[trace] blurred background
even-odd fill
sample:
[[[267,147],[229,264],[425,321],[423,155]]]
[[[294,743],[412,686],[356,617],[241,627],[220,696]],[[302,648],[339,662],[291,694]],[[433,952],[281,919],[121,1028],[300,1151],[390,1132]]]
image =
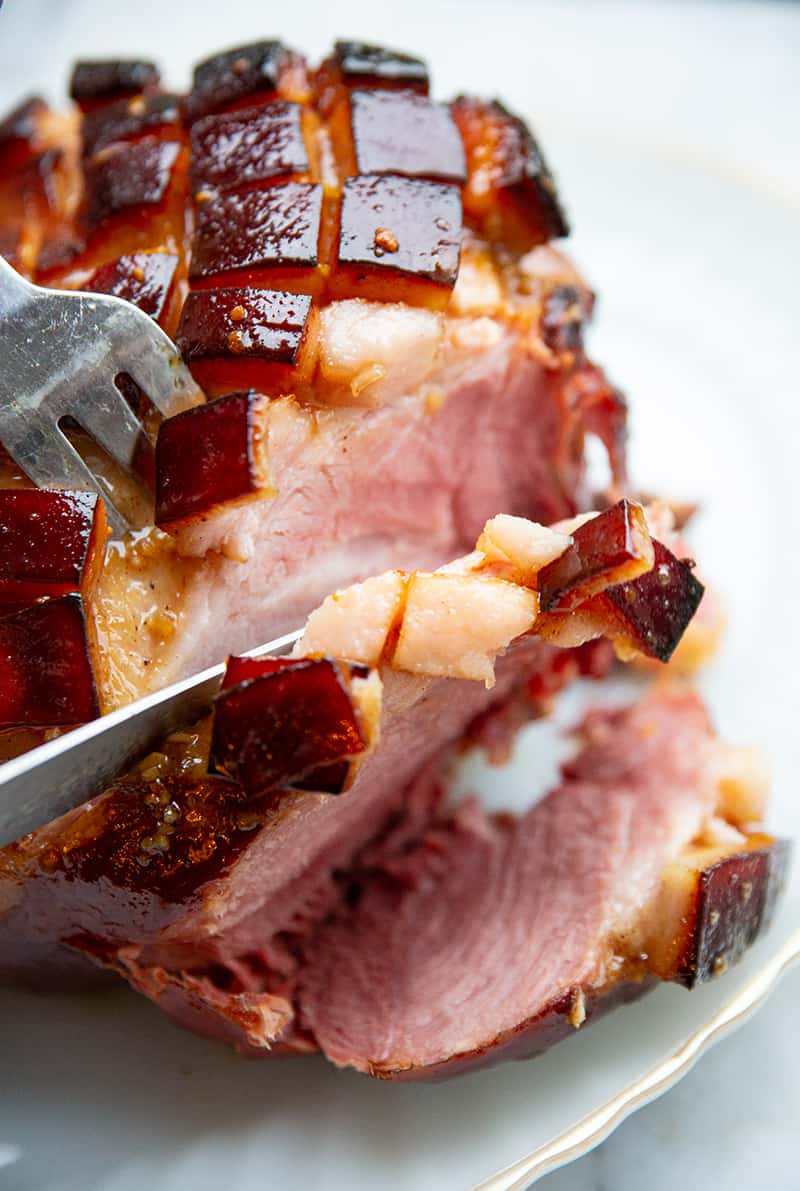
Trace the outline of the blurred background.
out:
[[[186,87],[192,62],[218,48],[276,35],[319,58],[335,37],[355,37],[420,52],[430,58],[436,94],[445,97],[464,90],[495,93],[531,120],[551,161],[575,229],[570,249],[601,294],[592,351],[633,399],[633,471],[652,489],[714,501],[716,478],[704,487],[705,438],[692,433],[698,393],[714,401],[732,486],[743,473],[755,487],[768,481],[770,435],[797,432],[796,363],[800,211],[800,6],[786,3],[628,3],[520,0],[405,0],[393,6],[347,0],[299,0],[289,5],[212,1],[5,0],[0,13],[0,109],[35,91],[61,103],[74,57],[154,57],[164,65],[167,85]],[[800,1187],[795,1161],[800,1112],[799,1033],[792,1027],[800,986],[798,973],[788,977],[758,1018],[708,1056],[670,1095],[632,1117],[597,1151],[544,1181],[547,1191],[671,1191],[676,1183],[734,1190]],[[768,726],[753,725],[751,707],[772,697],[766,685],[737,700],[735,686],[749,647],[743,633],[722,659],[713,683],[730,693],[720,713],[728,736],[748,741],[762,733],[785,782],[797,780],[796,742],[770,741]],[[742,583],[741,558],[730,552],[714,561],[715,578],[732,597],[734,625],[756,624],[754,585]],[[771,425],[753,426],[753,441],[730,428],[726,406],[727,367],[737,373],[759,421],[766,393]],[[743,521],[742,538],[751,541],[753,526]],[[482,1163],[475,1180],[493,1167]]]

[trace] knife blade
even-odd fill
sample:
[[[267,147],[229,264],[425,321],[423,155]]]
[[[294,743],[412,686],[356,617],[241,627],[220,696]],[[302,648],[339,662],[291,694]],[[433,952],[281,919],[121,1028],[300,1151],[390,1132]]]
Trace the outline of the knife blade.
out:
[[[168,733],[188,725],[210,707],[225,670],[225,663],[220,663],[66,733],[0,765],[0,847],[54,819],[100,793],[105,785],[143,755]],[[295,630],[247,652],[248,657],[281,656],[302,636],[302,630]]]

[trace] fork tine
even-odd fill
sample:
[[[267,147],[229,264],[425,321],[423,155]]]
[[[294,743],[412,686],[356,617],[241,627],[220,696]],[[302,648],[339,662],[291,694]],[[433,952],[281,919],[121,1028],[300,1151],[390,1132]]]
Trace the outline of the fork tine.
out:
[[[140,442],[146,437],[143,427],[116,385],[106,379],[101,383],[91,383],[63,409],[78,421],[91,437],[121,466],[130,471]]]
[[[118,370],[129,373],[163,416],[168,417],[187,407],[192,397],[202,400],[202,393],[188,369],[177,353],[174,345],[155,323],[151,323],[147,333],[141,336],[135,347],[131,344],[129,349],[115,353]]]
[[[108,519],[115,534],[119,537],[129,529],[128,523],[76,450],[55,424],[45,418],[29,416],[24,422],[13,417],[0,419],[0,438],[8,452],[33,483],[42,488],[74,489],[96,491],[104,499]]]

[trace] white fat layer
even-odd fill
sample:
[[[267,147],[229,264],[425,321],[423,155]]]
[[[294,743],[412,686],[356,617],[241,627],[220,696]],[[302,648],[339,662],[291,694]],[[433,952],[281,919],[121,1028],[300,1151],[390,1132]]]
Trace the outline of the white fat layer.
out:
[[[488,521],[476,547],[491,560],[510,561],[522,572],[535,572],[561,555],[572,544],[572,538],[568,535],[520,517],[501,514]]]
[[[295,656],[319,653],[343,658],[376,667],[380,662],[387,636],[400,612],[407,578],[402,572],[394,570],[351,586],[328,597],[309,617],[303,636],[294,649]]]
[[[494,682],[494,658],[515,638],[532,629],[537,613],[537,598],[534,592],[500,579],[444,574],[416,573],[409,581],[405,612],[397,646],[392,662],[393,668],[419,673]]]
[[[331,304],[322,311],[320,319],[320,368],[324,380],[332,385],[342,385],[348,390],[351,399],[366,404],[378,404],[397,393],[409,392],[418,387],[433,369],[443,330],[443,316],[436,312],[414,308],[402,303],[374,303],[359,299],[349,299]]]

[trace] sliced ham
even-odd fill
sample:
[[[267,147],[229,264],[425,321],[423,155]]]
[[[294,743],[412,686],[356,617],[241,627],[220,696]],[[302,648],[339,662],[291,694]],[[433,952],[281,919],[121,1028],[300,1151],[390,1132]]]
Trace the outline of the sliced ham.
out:
[[[467,338],[467,320],[361,302],[359,312],[365,356],[341,363],[355,377],[369,365],[370,321],[377,321],[384,372],[374,403],[309,408],[291,396],[271,401],[257,416],[263,440],[263,487],[250,502],[217,509],[136,540],[111,552],[93,608],[104,651],[98,672],[103,706],[109,707],[297,627],[330,591],[391,568],[434,568],[471,547],[487,518],[499,510],[549,523],[569,513],[584,501],[581,409],[571,409],[569,370],[548,367],[529,350],[530,334],[497,317],[479,320],[494,331],[492,344]],[[408,377],[409,355],[419,369],[419,347],[409,348],[405,321],[409,315],[433,319],[433,342],[424,376]],[[352,316],[341,302],[327,309],[326,333]],[[316,389],[316,400],[325,402],[325,383]],[[388,342],[394,334],[399,342],[390,358]]]
[[[564,655],[571,666],[558,667],[536,631],[558,614],[589,627],[603,574],[606,594],[631,589],[633,608],[652,599],[649,570],[661,545],[650,540],[643,511],[623,502],[564,533],[517,521],[490,523],[477,550],[436,572],[406,574],[396,570],[330,597],[312,617],[295,658],[266,662],[232,659],[214,720],[178,734],[97,799],[4,850],[0,857],[0,962],[6,979],[72,979],[78,957],[121,975],[179,1021],[249,1054],[321,1049],[335,1061],[388,1077],[445,1073],[496,1055],[531,1052],[605,1005],[643,990],[652,978],[693,980],[730,961],[766,920],[779,880],[782,849],[751,826],[763,810],[763,782],[754,761],[717,743],[696,697],[661,689],[627,712],[595,715],[583,726],[584,748],[566,769],[564,785],[520,819],[487,815],[472,800],[451,811],[442,803],[454,754],[469,739],[498,740],[497,723],[517,724],[573,675],[577,657],[591,673],[593,644]],[[573,601],[586,583],[586,602],[565,613],[539,614],[539,582],[559,560]],[[310,724],[293,765],[283,719],[292,689],[335,692],[335,704],[297,704],[298,721]],[[688,621],[695,603],[692,573],[670,554],[671,608]],[[722,864],[751,888],[747,902],[702,892]],[[331,733],[314,754],[313,731],[333,712],[342,722],[340,754]],[[618,552],[620,526],[630,523],[638,533]],[[335,710],[349,689],[353,715]],[[247,777],[238,764],[236,749],[247,749]],[[263,790],[259,772],[284,785]],[[336,648],[348,661],[334,664],[327,656]],[[210,756],[226,775],[208,774]],[[602,542],[615,548],[604,561]]]
[[[659,690],[628,711],[594,715],[583,725],[583,751],[566,770],[563,784],[519,819],[489,816],[473,801],[435,820],[414,844],[372,853],[355,904],[339,909],[308,943],[296,993],[302,1022],[330,1060],[385,1078],[421,1077],[537,1052],[555,1038],[578,1028],[608,1000],[646,990],[653,977],[691,981],[699,968],[719,972],[765,923],[782,871],[784,851],[762,836],[735,834],[702,858],[691,847],[718,806],[725,749],[713,738],[706,714],[695,695]],[[698,893],[696,883],[663,915],[664,892],[678,885],[677,869],[695,875],[702,866],[726,865],[734,882],[737,870],[743,894],[724,911],[742,920],[740,940],[716,951],[706,934],[722,907],[706,900],[694,922]],[[671,969],[654,971],[647,952],[667,945],[677,932],[689,953],[693,939],[704,954],[690,966],[677,959]],[[729,923],[717,937],[732,940],[737,936]]]
[[[0,634],[9,664],[0,691],[4,757],[61,730],[308,621],[291,658],[230,658],[214,714],[174,735],[90,802],[0,851],[0,976],[55,988],[116,972],[180,1023],[249,1054],[324,1051],[335,1063],[389,1078],[438,1076],[499,1057],[533,1053],[605,1008],[667,978],[690,984],[722,971],[767,923],[780,884],[786,849],[754,827],[764,808],[758,764],[716,741],[697,698],[661,687],[628,711],[590,715],[561,786],[524,816],[487,815],[474,800],[447,807],[446,785],[459,749],[478,740],[494,755],[578,673],[601,676],[613,654],[669,661],[704,594],[664,509],[625,500],[625,402],[584,354],[582,331],[594,303],[586,283],[550,242],[568,232],[551,174],[529,130],[500,104],[463,96],[448,106],[430,101],[425,63],[379,47],[340,42],[317,70],[277,41],[263,41],[214,56],[198,66],[187,97],[164,93],[152,63],[82,63],[71,86],[80,110],[61,119],[33,100],[0,124],[0,242],[22,272],[42,282],[115,294],[136,303],[170,332],[208,397],[160,424],[130,377],[118,383],[158,440],[136,460],[138,478],[154,482],[154,506],[76,430],[73,439],[137,529],[107,547],[102,503],[75,493],[39,492],[3,457],[0,535],[12,545],[0,561]],[[584,442],[591,434],[604,442],[612,473],[606,508],[591,514]]]
[[[437,573],[389,573],[331,597],[309,618],[308,639],[298,643],[297,656],[338,653],[352,663],[379,663],[377,712],[378,728],[366,734],[377,744],[361,758],[352,788],[341,798],[315,793],[287,792],[248,802],[241,787],[218,776],[207,776],[210,730],[207,724],[169,744],[166,763],[151,758],[98,799],[4,851],[8,910],[2,924],[14,944],[3,950],[6,964],[25,968],[26,947],[39,936],[62,944],[64,930],[95,936],[114,945],[189,949],[196,968],[235,947],[245,952],[263,936],[269,918],[278,932],[332,867],[344,867],[403,804],[407,785],[475,723],[523,699],[529,715],[575,671],[552,666],[552,650],[537,638],[537,573],[529,569],[531,543],[548,540],[545,527],[517,524],[514,542],[501,561],[477,551]],[[234,740],[258,742],[266,722],[255,707],[255,720],[241,724]],[[580,541],[581,529],[574,538],[552,533],[549,553],[573,549]],[[616,530],[625,501],[590,522]],[[213,755],[228,757],[232,738],[216,738]],[[47,915],[37,906],[40,895],[53,900]],[[539,690],[526,697],[535,676],[542,679]],[[268,758],[274,747],[265,739],[262,750]],[[653,559],[643,556],[638,566],[644,571]],[[690,620],[694,604],[685,607],[684,623]],[[14,959],[16,943],[22,948],[21,964]],[[143,794],[142,783],[155,785]]]

